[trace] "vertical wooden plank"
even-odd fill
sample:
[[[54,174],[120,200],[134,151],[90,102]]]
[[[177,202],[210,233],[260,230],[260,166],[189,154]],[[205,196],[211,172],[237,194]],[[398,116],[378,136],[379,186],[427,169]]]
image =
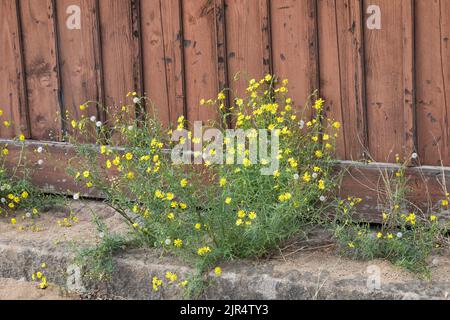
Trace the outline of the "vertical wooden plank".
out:
[[[164,124],[174,123],[179,116],[184,114],[183,76],[182,41],[180,0],[169,0],[163,1],[141,1],[142,37],[143,58],[145,91],[149,96],[153,103],[159,118]]]
[[[61,107],[59,97],[59,83],[57,50],[55,24],[55,13],[54,2],[51,0],[24,0],[20,2],[20,14],[22,25],[25,69],[26,73],[26,80],[31,128],[31,138],[38,140],[60,140],[62,131],[61,114]]]
[[[418,146],[421,162],[428,165],[441,165],[441,158],[444,165],[450,166],[449,133],[450,87],[450,0],[416,0],[416,62],[417,96],[417,112]]]
[[[0,61],[0,108],[3,114],[0,118],[0,138],[11,138],[22,133],[28,138],[30,137],[25,85],[24,81],[21,38],[17,2],[16,0],[5,0],[0,3],[0,17],[2,17],[0,24],[0,56],[2,57]],[[8,128],[3,126],[3,121],[10,121],[12,125]]]
[[[381,9],[382,19],[382,30],[373,30],[365,29],[366,48],[365,52],[366,64],[366,87],[370,154],[376,161],[393,162],[396,154],[406,156],[414,150],[414,116],[413,57],[413,38],[412,23],[413,19],[412,0],[398,1],[380,0],[376,2]],[[365,8],[372,3],[364,0]]]
[[[59,50],[60,71],[61,79],[61,86],[64,108],[71,118],[79,119],[82,115],[89,116],[94,116],[101,120],[104,120],[104,116],[101,110],[96,110],[93,106],[86,111],[81,111],[79,106],[88,101],[98,101],[103,103],[103,99],[101,69],[101,59],[97,1],[95,0],[60,0],[56,3],[58,20]],[[67,9],[74,5],[81,9],[81,29],[69,29],[67,25],[67,20],[73,12]],[[73,131],[72,126],[65,126],[69,132]]]
[[[275,74],[280,77],[289,79],[289,94],[295,101],[298,108],[303,111],[308,97],[313,91],[319,89],[319,77],[317,31],[317,4],[316,0],[272,0],[271,6],[273,66]],[[305,119],[309,120],[312,115],[311,109],[307,109],[304,115]]]
[[[101,0],[99,3],[102,55],[104,85],[105,105],[114,113],[122,104],[129,103],[126,99],[126,94],[132,90],[142,94],[142,83],[140,51],[140,34],[138,16],[139,18],[139,0],[123,1],[125,0]],[[130,110],[130,115],[134,115],[134,110]]]
[[[166,66],[166,62],[169,58],[165,55],[165,48],[163,22],[163,18],[161,10],[161,1],[141,1],[142,36],[143,68],[143,74],[145,86],[144,91],[151,101],[160,120],[167,125],[170,121],[170,108],[168,99]]]
[[[200,106],[199,101],[203,98],[215,98],[219,89],[217,85],[216,44],[214,6],[214,1],[210,0],[195,1],[183,0],[183,22],[184,44],[185,72],[187,115],[189,121],[201,121],[218,120],[218,114],[216,110],[209,106]]]
[[[165,63],[167,79],[167,88],[169,104],[170,118],[170,122],[175,124],[179,116],[183,115],[187,117],[185,89],[184,64],[183,38],[182,5],[181,0],[161,0],[161,10],[163,19],[162,24],[164,32],[164,39]]]
[[[269,15],[270,9],[269,2],[266,0],[242,1],[238,0],[225,0],[226,9],[227,37],[226,36],[228,55],[228,65],[229,81],[230,87],[234,94],[239,96],[243,94],[247,85],[246,81],[255,78],[261,78],[264,74],[272,72],[272,61],[270,27],[270,19]],[[237,74],[240,81],[233,81]]]
[[[364,39],[363,30],[364,18],[362,14],[363,10],[361,1],[355,0],[318,0],[319,18],[319,44],[320,66],[320,90],[326,101],[326,115],[342,122],[341,137],[338,141],[337,149],[339,158],[353,160],[359,160],[365,156],[365,151],[368,147],[367,134],[364,58]]]

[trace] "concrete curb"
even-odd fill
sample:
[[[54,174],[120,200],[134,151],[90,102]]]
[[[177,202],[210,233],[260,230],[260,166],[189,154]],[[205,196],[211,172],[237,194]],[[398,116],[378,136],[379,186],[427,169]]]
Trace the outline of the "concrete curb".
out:
[[[234,299],[238,300],[255,299],[271,300],[276,299],[447,299],[450,291],[450,282],[443,282],[414,280],[405,282],[393,282],[383,283],[380,290],[369,290],[367,284],[367,276],[356,274],[344,279],[334,277],[333,273],[328,270],[317,273],[299,270],[279,270],[275,264],[264,263],[257,265],[253,262],[238,262],[223,267],[222,277],[211,276],[211,284],[207,289],[202,299]],[[72,256],[68,251],[56,250],[0,242],[0,277],[30,280],[32,273],[39,269],[41,262],[45,261],[48,266],[48,280],[57,285],[74,290],[88,292],[96,291],[109,298],[135,299],[141,300],[152,299],[183,299],[183,292],[178,286],[166,284],[158,293],[152,292],[151,279],[155,275],[163,279],[166,271],[176,272],[180,276],[189,274],[191,270],[169,258],[160,258],[157,253],[151,250],[133,250],[115,257],[116,267],[112,280],[108,283],[81,283],[76,272],[72,266]]]

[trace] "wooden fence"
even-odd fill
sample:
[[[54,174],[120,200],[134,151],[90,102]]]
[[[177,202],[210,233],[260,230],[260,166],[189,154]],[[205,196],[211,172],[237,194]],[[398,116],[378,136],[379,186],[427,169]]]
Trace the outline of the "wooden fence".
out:
[[[218,116],[209,108],[199,108],[199,99],[215,96],[221,88],[229,88],[241,93],[246,83],[233,80],[238,73],[242,79],[262,77],[266,72],[290,79],[289,90],[299,109],[313,89],[318,89],[327,102],[326,114],[342,122],[343,134],[338,143],[338,154],[341,159],[354,160],[369,156],[379,162],[392,162],[395,154],[407,155],[416,150],[422,165],[450,165],[449,134],[448,120],[450,108],[450,0],[0,0],[0,109],[17,124],[8,128],[0,125],[0,136],[6,140],[21,132],[33,140],[60,141],[65,124],[61,120],[65,113],[78,114],[80,102],[97,99],[107,105],[119,105],[130,90],[146,93],[154,102],[163,121],[167,123],[184,114],[188,120],[208,120]]]

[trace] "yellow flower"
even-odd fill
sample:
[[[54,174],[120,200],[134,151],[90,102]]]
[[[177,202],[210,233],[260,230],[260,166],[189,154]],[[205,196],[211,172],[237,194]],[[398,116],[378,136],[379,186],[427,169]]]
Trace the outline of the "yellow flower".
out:
[[[24,200],[25,199],[29,197],[29,193],[27,191],[23,191],[25,192],[22,192],[21,196]]]
[[[180,203],[179,205],[182,210],[183,208],[183,210],[187,208],[187,205],[184,203]]]
[[[202,247],[197,250],[198,255],[202,256],[206,254],[211,252],[212,251],[210,247],[208,246],[204,246],[206,247]]]
[[[340,129],[341,125],[339,122],[334,122],[332,126],[336,129]]]
[[[318,158],[322,158],[323,156],[323,152],[319,150],[318,149],[315,153],[315,156]]]
[[[231,204],[232,199],[229,197],[228,196],[225,200],[225,202],[227,205]]]
[[[393,239],[393,234],[389,233],[387,236],[388,239]]]
[[[413,225],[415,225],[416,221],[416,215],[414,213],[410,213],[405,219],[406,222],[410,222]]]
[[[227,179],[225,178],[221,178],[220,181],[220,183],[219,183],[221,187],[225,186],[227,182]]]
[[[188,180],[186,179],[182,179],[180,182],[181,187],[183,187],[183,188],[187,186],[188,182]]]
[[[72,120],[71,123],[72,127],[75,128],[77,127],[77,122],[74,120]]]
[[[112,166],[112,164],[110,160],[108,159],[106,162],[106,166],[109,170]]]
[[[15,207],[14,202],[13,204],[12,202],[8,204],[8,206],[11,210],[12,209]],[[15,219],[14,220],[15,222]]]
[[[100,148],[100,152],[101,154],[105,154],[107,150],[106,146],[103,146],[103,144]]]
[[[38,279],[41,279],[42,277],[42,273],[41,272],[37,272],[36,275]]]
[[[167,216],[167,217],[169,220],[173,220],[175,217],[174,213],[169,213]]]
[[[304,182],[310,182],[311,180],[311,174],[310,176],[309,172],[305,172],[302,179],[303,179]]]
[[[153,277],[152,282],[153,289],[155,292],[159,290],[159,287],[163,286],[162,285],[162,280],[158,279],[155,275],[155,277]]]
[[[187,286],[188,285],[188,281],[186,280],[183,281],[179,283],[180,287],[184,287],[183,288]]]
[[[5,150],[4,148],[2,152],[3,154],[3,155],[7,156],[9,154],[9,150],[5,148]]]
[[[25,137],[22,133],[19,137],[20,142],[21,141],[25,141]]]
[[[174,199],[175,195],[173,193],[169,192],[168,194],[167,192],[166,198],[169,202],[170,201]]]
[[[120,158],[118,156],[113,160],[113,164],[116,166],[119,166],[120,164]]]
[[[239,210],[237,214],[237,215],[239,218],[243,218],[247,215],[246,214],[244,210]]]
[[[135,177],[135,176],[134,172],[131,171],[127,173],[127,177],[129,180],[133,180]]]
[[[85,178],[89,178],[90,174],[90,172],[88,171],[84,171],[83,174],[84,179]]]
[[[379,239],[383,237],[383,234],[380,232],[377,233],[377,238]]]
[[[79,106],[79,109],[83,111],[86,109],[86,105],[83,104]]]
[[[244,167],[248,167],[251,166],[251,162],[248,158],[244,158],[243,161],[243,163]]]
[[[200,223],[196,223],[194,227],[196,230],[200,230],[201,228],[201,224]]]
[[[131,153],[127,153],[125,156],[126,159],[128,160],[132,160],[133,158],[133,154]]]
[[[13,219],[12,217],[11,222],[14,226],[17,222],[18,221],[14,218]]]
[[[215,275],[217,276],[221,276],[222,272],[222,269],[220,267],[216,267],[214,270]]]
[[[225,100],[226,97],[224,93],[222,92],[218,94],[218,100]]]
[[[170,272],[166,272],[166,279],[167,279],[171,282],[173,282],[177,281],[178,277],[175,273]]]
[[[323,136],[323,140],[326,141],[328,141],[330,138],[328,134],[324,134]]]
[[[349,242],[348,245],[349,248],[354,248],[355,246],[353,242]]]
[[[257,215],[255,212],[250,212],[248,216],[250,220],[252,220],[256,219]]]
[[[432,222],[437,220],[437,217],[435,215],[431,215],[430,217],[430,221],[432,221]]]
[[[243,220],[241,219],[237,219],[236,221],[236,225],[239,226],[243,224]]]
[[[9,121],[4,121],[3,123],[5,127],[9,128],[11,124]]]
[[[163,197],[165,196],[163,192],[159,190],[156,190],[155,193],[155,197],[159,199],[165,198]]]
[[[46,267],[46,263],[44,262],[42,263],[41,264],[41,268],[45,269]]]
[[[442,206],[448,206],[449,205],[449,201],[446,199],[444,200],[442,200]]]
[[[319,180],[318,184],[318,188],[321,190],[324,190],[325,188],[325,182],[323,180]]]
[[[177,239],[175,240],[174,241],[174,246],[179,248],[182,247],[183,241],[181,239]]]

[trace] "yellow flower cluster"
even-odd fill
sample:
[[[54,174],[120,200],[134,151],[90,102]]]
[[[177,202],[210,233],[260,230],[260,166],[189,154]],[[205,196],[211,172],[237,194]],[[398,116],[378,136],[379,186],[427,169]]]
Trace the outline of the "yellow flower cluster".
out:
[[[47,278],[44,274],[44,271],[41,270],[34,273],[33,273],[31,277],[33,281],[40,281],[39,286],[40,289],[46,289],[48,286]],[[41,269],[45,269],[47,267],[45,262],[41,263]]]

